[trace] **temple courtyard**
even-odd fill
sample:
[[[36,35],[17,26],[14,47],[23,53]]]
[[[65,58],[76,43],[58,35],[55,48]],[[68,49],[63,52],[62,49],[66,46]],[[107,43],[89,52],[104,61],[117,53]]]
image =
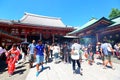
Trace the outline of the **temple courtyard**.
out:
[[[83,75],[80,75],[80,72],[77,70],[76,71],[76,74],[73,74],[72,68],[72,64],[65,63],[61,61],[59,63],[55,64],[53,61],[49,63],[45,64],[44,65],[45,69],[42,71],[40,73],[38,77],[36,77],[36,68],[34,63],[34,67],[29,69],[29,66],[27,62],[25,65],[20,64],[16,64],[16,69],[13,76],[9,77],[8,73],[7,72],[7,68],[4,69],[0,74],[0,80],[119,80],[120,78],[120,63],[115,61],[114,62],[113,64],[115,68],[115,70],[112,70],[109,66],[109,64],[107,69],[103,69],[103,67],[101,63],[102,63],[101,60],[95,59],[95,63],[92,64],[94,65],[88,65],[88,63],[84,58],[81,65],[83,70],[82,71]],[[112,58],[113,60],[117,58]],[[76,66],[76,70],[77,69],[77,65]],[[118,59],[117,61],[119,61]]]

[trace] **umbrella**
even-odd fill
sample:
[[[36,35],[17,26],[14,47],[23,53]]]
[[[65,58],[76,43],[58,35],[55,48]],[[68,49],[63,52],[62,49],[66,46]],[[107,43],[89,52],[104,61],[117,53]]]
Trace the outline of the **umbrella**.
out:
[[[30,43],[28,42],[24,41],[26,42],[21,42],[21,44],[25,44],[28,45]]]

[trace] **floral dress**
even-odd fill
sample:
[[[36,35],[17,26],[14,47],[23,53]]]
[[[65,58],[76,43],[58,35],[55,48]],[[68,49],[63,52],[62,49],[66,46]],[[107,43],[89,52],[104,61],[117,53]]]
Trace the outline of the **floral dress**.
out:
[[[12,50],[8,51],[6,57],[7,55],[7,61],[6,61],[8,65],[8,72],[11,76],[12,75],[15,69],[15,64],[16,62],[19,58],[20,51],[19,50],[15,50],[11,49]]]

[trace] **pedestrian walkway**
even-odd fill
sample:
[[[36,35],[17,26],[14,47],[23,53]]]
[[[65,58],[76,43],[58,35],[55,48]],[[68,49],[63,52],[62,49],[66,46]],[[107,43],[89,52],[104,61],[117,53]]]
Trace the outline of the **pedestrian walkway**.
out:
[[[29,71],[29,66],[27,62],[25,65],[20,64],[16,64],[16,68],[15,71],[11,77],[9,77],[8,71],[6,70],[8,70],[7,66],[4,61],[1,61],[0,64],[0,80],[25,80],[26,77]]]
[[[54,62],[49,63],[45,64],[44,65],[45,69],[40,73],[38,77],[36,77],[36,67],[30,69],[29,73],[26,78],[26,80],[119,80],[120,78],[120,64],[118,64],[114,63],[114,65],[116,69],[114,70],[110,69],[112,68],[103,69],[103,66],[99,64],[99,65],[96,63],[101,63],[101,61],[99,60],[95,60],[95,63],[94,64],[90,66],[86,61],[83,61],[81,67],[82,65],[83,71],[82,70],[83,74],[84,75],[77,74],[73,74],[72,69],[72,64],[64,64],[63,62],[57,63],[59,64],[54,64]],[[50,70],[49,68],[50,66]]]

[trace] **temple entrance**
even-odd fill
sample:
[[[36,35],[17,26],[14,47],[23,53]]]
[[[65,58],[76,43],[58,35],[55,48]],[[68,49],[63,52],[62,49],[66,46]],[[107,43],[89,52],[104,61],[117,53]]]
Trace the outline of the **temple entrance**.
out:
[[[102,35],[100,36],[100,40],[102,43],[104,39],[107,39],[108,41],[109,42],[113,45],[116,43],[120,42],[120,32],[115,32],[117,33],[111,33],[104,35]]]

